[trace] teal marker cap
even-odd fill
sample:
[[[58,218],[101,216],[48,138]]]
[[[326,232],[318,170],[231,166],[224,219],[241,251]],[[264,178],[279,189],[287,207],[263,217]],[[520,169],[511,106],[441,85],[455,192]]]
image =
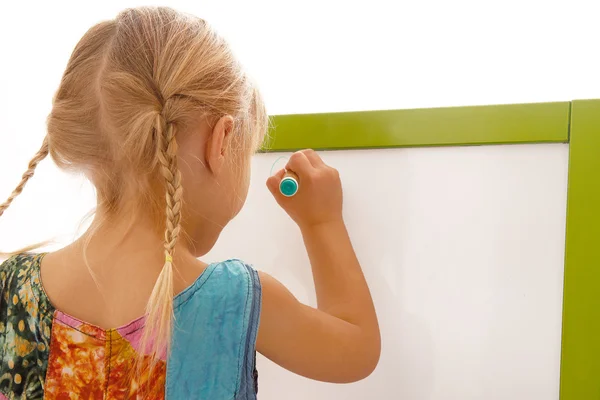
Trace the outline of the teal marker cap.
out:
[[[281,194],[287,197],[292,197],[297,193],[299,188],[299,184],[297,179],[294,175],[296,175],[288,172],[285,177],[281,181],[279,187]]]

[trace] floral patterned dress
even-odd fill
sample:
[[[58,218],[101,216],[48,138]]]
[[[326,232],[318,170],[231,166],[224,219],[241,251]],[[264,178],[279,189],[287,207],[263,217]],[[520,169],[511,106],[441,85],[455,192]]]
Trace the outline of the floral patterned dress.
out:
[[[44,291],[40,279],[40,262],[44,255],[22,254],[5,261],[0,268],[0,400],[7,399],[200,399],[223,400],[256,399],[257,383],[255,348],[260,309],[261,293],[260,282],[255,270],[237,259],[209,265],[196,282],[174,299],[176,324],[168,357],[162,357],[153,369],[145,368],[151,361],[149,356],[143,355],[142,373],[134,374],[135,363],[141,353],[140,340],[145,318],[140,318],[123,327],[105,330],[79,320],[55,309]]]

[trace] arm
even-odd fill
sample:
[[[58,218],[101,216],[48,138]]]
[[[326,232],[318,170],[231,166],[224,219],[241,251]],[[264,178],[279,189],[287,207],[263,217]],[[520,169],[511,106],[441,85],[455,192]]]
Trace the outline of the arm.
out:
[[[300,227],[311,263],[315,284],[318,305],[317,309],[301,304],[283,285],[267,274],[261,273],[263,292],[263,302],[257,347],[261,353],[286,369],[312,379],[333,382],[353,382],[364,378],[372,372],[378,363],[380,352],[380,336],[376,314],[367,284],[349,238],[342,216],[342,192],[338,172],[323,163],[315,152],[307,151],[293,154],[287,167],[300,176],[301,190],[293,198],[285,198],[278,193],[278,185],[284,171],[269,179],[268,186],[279,203]]]

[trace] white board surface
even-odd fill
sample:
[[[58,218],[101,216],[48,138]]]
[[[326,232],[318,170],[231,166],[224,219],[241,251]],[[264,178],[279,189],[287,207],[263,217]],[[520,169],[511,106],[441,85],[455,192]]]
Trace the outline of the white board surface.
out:
[[[334,385],[315,382],[293,375],[263,358],[259,358],[260,400],[391,399],[424,400],[472,399],[501,400],[558,400],[568,148],[566,144],[531,145],[401,149],[329,152],[322,154],[325,160],[340,170],[345,192],[345,216],[358,254],[371,287],[381,323],[383,346],[381,361],[375,373],[364,381],[349,385]],[[226,229],[207,261],[238,257],[275,276],[290,288],[298,298],[312,305],[316,305],[309,263],[298,230],[271,197],[264,184],[273,163],[280,154],[256,155],[250,193],[245,209]]]

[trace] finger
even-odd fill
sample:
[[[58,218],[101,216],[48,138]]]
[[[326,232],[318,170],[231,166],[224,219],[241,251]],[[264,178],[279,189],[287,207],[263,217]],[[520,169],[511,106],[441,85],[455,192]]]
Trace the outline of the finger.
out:
[[[317,168],[322,166],[326,164],[324,162],[322,159],[318,154],[317,152],[311,149],[307,149],[300,151],[308,158],[311,163],[313,167]]]
[[[268,178],[267,182],[267,186],[273,195],[275,195],[279,193],[279,185],[285,174],[285,171],[286,170],[282,169],[272,176]]]
[[[300,176],[308,173],[314,168],[310,161],[304,152],[295,152],[290,158],[285,168],[294,172]]]

